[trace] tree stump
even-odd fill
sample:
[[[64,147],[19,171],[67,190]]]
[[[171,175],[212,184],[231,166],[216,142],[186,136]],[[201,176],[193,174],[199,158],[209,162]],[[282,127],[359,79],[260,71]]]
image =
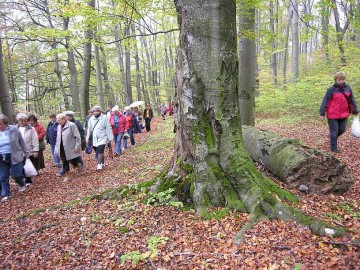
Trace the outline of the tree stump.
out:
[[[325,194],[329,193],[340,194],[347,192],[354,182],[355,178],[351,172],[337,158],[326,153],[302,144],[298,141],[293,139],[283,138],[270,131],[262,131],[254,127],[246,126],[242,126],[243,135],[245,147],[252,159],[261,164],[272,173],[291,186],[303,191],[305,190],[311,193]]]

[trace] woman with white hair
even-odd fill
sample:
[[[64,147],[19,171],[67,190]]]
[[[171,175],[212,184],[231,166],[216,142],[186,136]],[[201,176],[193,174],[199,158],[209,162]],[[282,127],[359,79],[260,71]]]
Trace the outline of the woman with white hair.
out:
[[[21,134],[26,146],[27,150],[29,153],[29,157],[32,163],[36,165],[38,155],[39,153],[39,144],[38,135],[34,128],[28,122],[28,116],[24,113],[18,113],[16,117],[16,119],[18,123],[17,127],[19,128]],[[27,177],[26,176],[25,181],[26,186],[30,186],[32,183],[32,179],[31,177]]]
[[[66,174],[70,169],[70,163],[76,168],[77,172],[81,171],[80,159],[81,155],[81,139],[79,131],[76,125],[72,122],[67,120],[67,116],[63,113],[57,115],[57,122],[59,123],[57,133],[57,138],[55,150],[60,157],[62,161],[62,167],[61,171],[56,175],[60,177]]]
[[[15,180],[20,187],[19,190],[21,192],[25,191],[26,187],[23,181],[24,176],[23,173],[23,158],[28,156],[28,152],[25,144],[19,131],[19,129],[14,126],[8,124],[8,118],[4,115],[0,113],[0,179],[1,201],[5,202],[9,199],[10,195],[10,189],[9,176],[11,175]]]
[[[97,161],[97,166],[96,168],[98,172],[103,169],[105,163],[104,160],[105,159],[104,154],[105,147],[113,140],[113,134],[111,126],[109,120],[105,114],[102,114],[101,107],[99,106],[92,107],[93,115],[89,120],[88,125],[87,138],[87,144],[91,144],[95,149],[97,156],[98,156]],[[111,147],[111,145],[108,146]]]

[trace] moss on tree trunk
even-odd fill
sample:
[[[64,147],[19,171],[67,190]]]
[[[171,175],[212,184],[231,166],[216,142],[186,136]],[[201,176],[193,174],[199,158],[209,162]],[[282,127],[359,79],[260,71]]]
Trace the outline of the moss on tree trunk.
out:
[[[258,171],[244,147],[240,119],[237,85],[238,77],[238,68],[236,39],[236,21],[235,16],[236,6],[234,0],[195,0],[175,1],[180,27],[180,47],[177,53],[177,75],[175,99],[175,124],[176,140],[174,156],[167,172],[156,185],[159,189],[169,185],[169,179],[175,180],[180,183],[179,178],[188,181],[186,189],[178,185],[177,192],[186,190],[189,194],[182,193],[180,197],[191,199],[198,213],[202,212],[212,206],[224,206],[252,213],[252,223],[262,217],[289,219],[300,221],[308,227],[309,223],[302,218],[302,214],[284,202],[296,203],[295,197],[289,192],[280,188]],[[326,225],[319,228],[313,228],[316,233],[322,234]],[[342,233],[340,229],[335,233]]]

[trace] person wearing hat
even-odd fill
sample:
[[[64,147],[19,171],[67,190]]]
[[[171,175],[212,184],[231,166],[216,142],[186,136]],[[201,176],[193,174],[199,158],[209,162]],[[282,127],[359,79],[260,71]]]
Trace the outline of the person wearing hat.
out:
[[[98,156],[97,161],[97,172],[103,169],[105,162],[104,152],[105,148],[114,138],[111,126],[109,121],[106,115],[102,114],[100,105],[92,107],[93,115],[90,119],[88,125],[88,130],[86,140],[88,143],[91,142]]]
[[[128,128],[128,124],[127,120],[125,116],[120,110],[118,106],[117,105],[111,109],[112,113],[109,120],[111,125],[115,143],[115,151],[114,156],[116,157],[120,155],[121,153],[121,143],[124,134]]]

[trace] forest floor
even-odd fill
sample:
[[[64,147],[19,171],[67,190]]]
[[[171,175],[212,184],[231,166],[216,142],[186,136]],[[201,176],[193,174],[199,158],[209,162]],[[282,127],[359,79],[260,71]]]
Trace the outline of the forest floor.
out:
[[[357,179],[356,183],[347,194],[342,196],[326,195],[304,195],[295,190],[289,189],[295,194],[301,197],[299,208],[307,213],[323,219],[334,225],[341,225],[349,230],[348,236],[340,238],[320,237],[312,234],[309,229],[299,226],[293,222],[262,220],[246,233],[243,242],[239,245],[233,245],[234,237],[249,218],[248,214],[226,211],[222,209],[212,209],[207,218],[196,216],[193,210],[184,211],[172,206],[153,206],[142,203],[143,194],[138,193],[116,200],[109,200],[104,197],[91,198],[88,196],[113,188],[149,180],[156,176],[169,162],[173,154],[173,146],[172,119],[161,120],[157,118],[152,123],[153,128],[151,132],[136,135],[137,146],[129,149],[120,157],[112,160],[106,158],[106,166],[103,171],[97,172],[93,153],[85,158],[85,167],[81,175],[77,175],[71,170],[68,181],[55,176],[58,170],[49,162],[30,188],[22,193],[18,193],[16,185],[12,183],[12,197],[8,202],[0,204],[0,269],[360,269],[360,180],[359,140],[351,137],[348,132],[340,138],[340,153],[336,155],[353,172]],[[327,126],[321,122],[299,126],[273,126],[257,125],[262,128],[271,130],[283,136],[299,139],[306,144],[324,151],[328,151]],[[284,183],[277,182],[281,186],[288,188]],[[50,161],[48,149],[47,156]]]

